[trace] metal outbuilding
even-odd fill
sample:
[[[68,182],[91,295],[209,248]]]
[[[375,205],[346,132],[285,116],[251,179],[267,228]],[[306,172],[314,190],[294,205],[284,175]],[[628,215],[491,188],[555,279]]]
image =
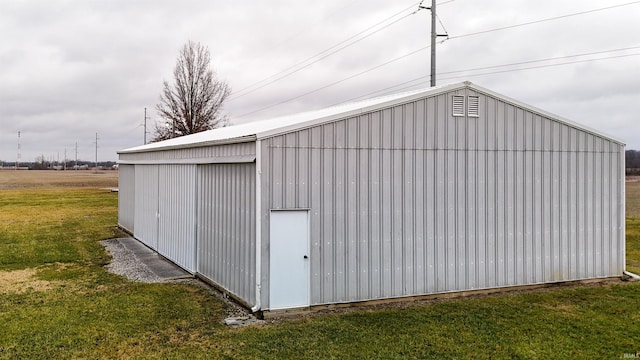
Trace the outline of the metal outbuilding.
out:
[[[280,118],[222,128],[120,151],[119,224],[142,242],[190,272],[225,290],[255,311],[272,310],[483,289],[621,276],[625,268],[624,142],[468,82],[456,84],[388,96]]]

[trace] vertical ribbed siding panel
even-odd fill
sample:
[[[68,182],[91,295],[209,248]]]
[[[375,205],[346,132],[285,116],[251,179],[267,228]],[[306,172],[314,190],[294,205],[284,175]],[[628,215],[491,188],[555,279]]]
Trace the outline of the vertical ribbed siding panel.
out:
[[[619,145],[495,98],[472,92],[467,94],[479,96],[479,118],[450,116],[451,95],[467,95],[461,90],[263,140],[263,212],[273,209],[298,208],[310,209],[311,304],[333,303],[433,293],[572,280],[620,275],[623,269],[623,191]],[[263,250],[263,271],[268,281],[268,217],[262,222]],[[268,294],[263,294],[263,302],[268,309]]]
[[[497,286],[496,268],[497,268],[496,248],[497,228],[496,224],[497,210],[495,199],[497,186],[495,173],[496,169],[496,152],[490,152],[485,152],[486,163],[485,186],[484,190],[486,194],[486,207],[485,212],[486,233],[485,270],[485,286],[489,287],[493,287]],[[497,101],[492,98],[486,98],[486,119],[484,119],[487,128],[486,143],[486,149],[492,149],[496,147],[498,135],[497,122]]]
[[[125,164],[119,166],[118,183],[119,188],[118,193],[118,225],[130,232],[134,233],[135,200],[135,165],[123,165]]]
[[[161,254],[192,273],[195,271],[195,257],[196,191],[196,165],[159,165],[159,191],[158,244],[157,251]]]
[[[417,163],[417,154],[414,150],[409,152],[403,152],[402,175],[403,192],[402,194],[403,210],[404,214],[401,214],[401,226],[403,231],[402,238],[403,242],[402,253],[402,260],[405,266],[401,266],[402,272],[403,283],[401,287],[403,295],[415,293],[424,287],[417,284],[419,280],[423,282],[423,273],[422,268],[425,260],[422,257],[424,253],[422,244],[418,245],[416,240],[418,223],[416,220],[419,212],[415,205],[415,197],[423,197],[423,188],[418,189],[417,184],[417,180],[415,176],[416,168],[413,164]],[[397,116],[403,117],[397,121],[402,127],[403,148],[417,148],[416,135],[417,131],[415,115],[416,107],[419,103],[413,103],[401,108],[403,112],[396,112]]]
[[[223,164],[201,165],[197,167],[198,186],[197,225],[197,272],[250,304],[255,304],[255,218],[256,201],[255,196],[255,162],[245,164]]]
[[[370,235],[372,231],[372,227],[371,216],[374,210],[370,208],[371,200],[370,196],[371,186],[369,182],[370,161],[370,154],[364,153],[360,151],[353,150],[356,157],[356,163],[352,165],[355,169],[357,178],[355,186],[353,188],[356,199],[356,210],[357,216],[355,220],[357,226],[355,230],[358,243],[357,263],[358,278],[357,281],[358,292],[357,299],[368,298],[371,296],[371,258]],[[358,147],[361,148],[370,146],[370,129],[368,116],[363,116],[354,121],[356,129],[352,131],[351,135],[356,136]]]
[[[134,206],[135,210],[134,219],[134,237],[153,249],[157,249],[158,241],[158,165],[135,165],[135,202]]]
[[[357,158],[358,151],[354,149],[346,149],[346,160],[344,164],[345,170],[345,196],[346,200],[344,204],[345,208],[346,226],[345,231],[346,235],[345,242],[346,255],[345,262],[345,270],[346,282],[345,297],[350,301],[354,301],[360,299],[360,267],[358,263],[359,253],[359,238],[358,234],[359,226],[359,216],[358,191],[359,183],[358,170],[359,162]],[[358,144],[358,119],[346,123],[345,136],[347,144]],[[307,144],[301,143],[299,144],[304,147]],[[353,203],[353,207],[348,205]]]
[[[331,282],[336,286],[334,287],[335,297],[340,298],[347,299],[348,272],[347,265],[348,250],[346,245],[347,231],[346,213],[345,209],[349,201],[346,194],[346,178],[347,174],[346,163],[345,139],[346,131],[345,122],[339,122],[333,127],[336,150],[332,161],[335,165],[334,180],[335,178],[334,207],[334,237],[335,245],[334,249],[335,267],[335,281]]]

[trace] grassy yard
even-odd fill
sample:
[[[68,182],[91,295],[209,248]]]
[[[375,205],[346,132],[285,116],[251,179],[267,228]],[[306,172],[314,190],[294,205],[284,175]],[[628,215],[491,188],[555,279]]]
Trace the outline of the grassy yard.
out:
[[[146,284],[134,283],[106,272],[103,267],[109,260],[98,241],[114,236],[112,227],[116,224],[117,194],[95,189],[0,190],[0,358],[228,358],[242,359],[249,358],[381,358],[617,358],[640,351],[640,283],[619,283],[557,288],[543,291],[515,293],[426,304],[405,308],[371,309],[303,318],[232,330],[220,324],[225,315],[225,304],[201,288],[183,284]],[[640,272],[640,213],[627,220],[629,270]],[[628,203],[640,201],[628,198]]]

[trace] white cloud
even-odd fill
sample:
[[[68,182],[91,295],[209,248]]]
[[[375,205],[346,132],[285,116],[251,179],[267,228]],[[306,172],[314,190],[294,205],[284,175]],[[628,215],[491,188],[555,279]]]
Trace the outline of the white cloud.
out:
[[[0,160],[15,160],[18,130],[22,131],[22,158],[29,161],[42,154],[71,153],[77,139],[81,159],[94,159],[95,133],[99,132],[99,160],[116,160],[116,150],[143,143],[143,109],[147,107],[152,122],[158,119],[154,109],[164,80],[170,80],[178,49],[188,40],[198,41],[210,48],[217,73],[237,91],[312,56],[418,2],[371,0],[303,2],[289,0],[232,2],[190,1],[33,1],[3,0],[0,4]],[[473,73],[441,75],[440,83],[467,80],[627,140],[629,148],[640,148],[640,129],[636,126],[640,91],[640,56],[470,77]],[[438,46],[438,71],[442,72],[636,46],[640,25],[640,3],[618,8],[474,36],[451,39]],[[226,107],[232,118],[306,93],[374,67],[429,44],[430,14],[424,9],[339,52],[280,81],[228,103]],[[534,1],[484,1],[458,0],[438,6],[439,16],[451,37],[613,5],[592,0],[585,1],[559,0],[544,6]],[[425,50],[342,83],[235,121],[241,122],[326,106],[424,76],[422,87],[428,87],[429,52]],[[640,53],[640,48],[623,52],[602,54],[595,57]],[[443,80],[454,75],[467,77]],[[584,59],[570,58],[555,63]]]

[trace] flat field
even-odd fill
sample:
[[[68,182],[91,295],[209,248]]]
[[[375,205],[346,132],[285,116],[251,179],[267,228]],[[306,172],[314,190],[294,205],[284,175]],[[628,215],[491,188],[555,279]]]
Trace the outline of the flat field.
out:
[[[615,281],[602,284],[554,287],[535,291],[520,291],[497,295],[378,308],[363,308],[351,311],[330,311],[323,314],[270,322],[257,326],[234,329],[223,326],[222,321],[228,312],[227,305],[201,287],[187,284],[151,284],[135,283],[104,271],[109,258],[98,241],[116,236],[114,228],[117,220],[117,194],[83,185],[72,186],[67,182],[58,189],[0,190],[0,358],[15,359],[89,358],[254,359],[320,359],[325,358],[358,359],[487,358],[500,359],[525,358],[549,358],[596,359],[632,357],[640,350],[640,283]],[[627,220],[628,250],[640,248],[640,220],[635,214]],[[630,252],[627,258],[640,264],[640,252]],[[637,185],[631,183],[626,195],[633,195]],[[629,198],[628,204],[639,202],[639,198]]]
[[[640,177],[628,177],[626,183],[626,217],[631,218],[640,219]]]
[[[95,172],[92,170],[70,170],[64,171],[42,170],[0,170],[0,190],[15,189],[41,189],[64,188],[82,187],[99,188],[112,188],[117,187],[118,181],[118,171],[111,170],[107,170]]]

